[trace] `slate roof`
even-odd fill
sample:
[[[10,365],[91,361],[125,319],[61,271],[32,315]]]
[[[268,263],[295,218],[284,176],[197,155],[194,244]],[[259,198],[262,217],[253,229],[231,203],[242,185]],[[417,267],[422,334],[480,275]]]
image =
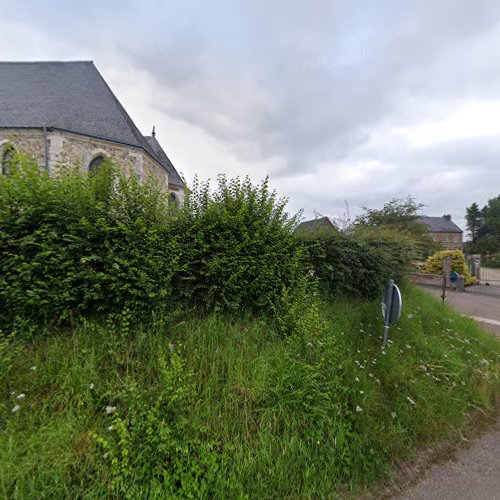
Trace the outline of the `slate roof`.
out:
[[[182,188],[184,184],[180,176],[159,143],[154,136],[145,136],[145,138],[155,155],[159,162],[165,167],[168,172],[169,176],[169,183]]]
[[[447,216],[437,217],[422,216],[418,217],[418,221],[428,227],[429,232],[460,233],[464,232]]]
[[[164,164],[138,129],[94,65],[92,61],[44,62],[0,62],[0,128],[53,128],[72,132],[142,148],[159,161],[178,181],[179,177],[170,161]]]
[[[320,230],[332,230],[337,231],[335,227],[327,216],[315,219],[301,222],[296,228],[294,232],[305,234],[313,233]]]

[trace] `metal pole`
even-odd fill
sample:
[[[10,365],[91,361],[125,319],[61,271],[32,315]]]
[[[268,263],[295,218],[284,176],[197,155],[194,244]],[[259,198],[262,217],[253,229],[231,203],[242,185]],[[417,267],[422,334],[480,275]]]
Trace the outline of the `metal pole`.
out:
[[[394,280],[390,279],[388,285],[388,293],[386,307],[384,317],[384,326],[383,341],[382,348],[385,348],[387,342],[389,326],[389,321],[391,312],[392,300],[393,292]]]

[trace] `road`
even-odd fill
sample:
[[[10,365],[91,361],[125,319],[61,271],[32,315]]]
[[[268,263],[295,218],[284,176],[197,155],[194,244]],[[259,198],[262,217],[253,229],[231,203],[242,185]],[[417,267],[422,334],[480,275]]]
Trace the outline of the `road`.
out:
[[[495,428],[473,442],[471,447],[459,450],[454,459],[442,464],[432,467],[418,482],[398,496],[392,497],[397,500],[500,500],[500,422]]]
[[[431,468],[415,484],[392,498],[399,500],[500,500],[500,421],[497,421],[496,426],[472,442],[471,446],[459,450],[453,459]],[[480,285],[469,289],[465,292],[446,291],[446,302],[460,312],[472,317],[480,322],[484,328],[500,336],[500,287]],[[438,288],[430,287],[423,287],[430,293],[439,297],[441,292]]]
[[[500,336],[500,286],[495,286],[480,285],[467,288],[465,292],[459,292],[447,289],[445,302],[452,307],[464,314],[472,317],[477,321],[481,323],[484,328],[495,334]],[[440,297],[441,293],[440,289],[436,287],[425,286],[424,289],[436,297]]]

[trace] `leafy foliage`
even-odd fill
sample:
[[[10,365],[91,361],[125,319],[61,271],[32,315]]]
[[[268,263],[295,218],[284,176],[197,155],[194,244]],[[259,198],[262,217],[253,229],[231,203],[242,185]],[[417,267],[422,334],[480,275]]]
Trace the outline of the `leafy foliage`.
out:
[[[11,325],[28,320],[44,323],[71,319],[76,314],[108,313],[128,306],[137,312],[149,312],[163,303],[170,294],[170,283],[178,255],[176,240],[166,233],[166,220],[163,196],[149,186],[138,186],[134,178],[127,179],[119,175],[111,164],[103,165],[99,174],[89,177],[75,174],[73,169],[61,168],[57,175],[50,176],[28,160],[24,160],[7,175],[0,177],[0,319]]]
[[[218,494],[234,495],[240,487],[228,471],[229,457],[220,443],[208,440],[204,429],[189,418],[189,410],[198,400],[193,372],[188,369],[180,353],[181,346],[170,344],[171,348],[167,359],[163,357],[158,358],[158,377],[156,383],[157,390],[153,392],[130,382],[119,396],[121,408],[114,414],[106,436],[94,435],[104,453],[104,460],[111,470],[111,476],[107,485],[108,489],[121,498],[149,498],[153,497],[206,498]]]
[[[285,212],[286,199],[278,199],[275,192],[270,192],[267,179],[259,186],[253,186],[248,178],[243,181],[235,179],[229,181],[220,175],[216,189],[212,192],[208,183],[199,183],[196,179],[184,209],[180,210],[172,226],[172,234],[180,241],[179,270],[175,275],[174,287],[181,301],[204,310],[235,310],[241,307],[254,312],[267,310],[278,303],[283,290],[292,287],[300,281],[303,272],[301,247],[292,232],[296,219]]]
[[[399,283],[404,282],[411,265],[411,248],[403,242],[387,239],[383,241],[364,238],[352,238],[338,235],[339,236],[310,239],[305,240],[308,248],[310,262],[315,276],[319,279],[320,289],[328,294],[337,295],[344,294],[357,297],[375,297],[381,292],[389,279],[394,279]]]
[[[409,241],[413,247],[419,258],[426,257],[436,251],[439,247],[428,235],[428,230],[418,219],[420,211],[424,205],[416,202],[413,198],[409,197],[405,199],[393,199],[387,203],[380,209],[371,209],[364,207],[365,213],[357,217],[354,223],[354,234],[364,235],[380,231],[389,232],[395,235],[399,235]]]
[[[471,275],[468,270],[464,255],[460,250],[445,250],[438,252],[427,259],[425,271],[431,274],[443,274],[443,260],[447,257],[451,257],[451,271],[464,276],[465,280],[465,285],[477,284],[477,278]]]
[[[487,204],[480,210],[476,202],[466,209],[467,228],[471,233],[473,242],[469,245],[469,251],[475,253],[483,253],[496,252],[500,250],[500,195],[489,200]]]

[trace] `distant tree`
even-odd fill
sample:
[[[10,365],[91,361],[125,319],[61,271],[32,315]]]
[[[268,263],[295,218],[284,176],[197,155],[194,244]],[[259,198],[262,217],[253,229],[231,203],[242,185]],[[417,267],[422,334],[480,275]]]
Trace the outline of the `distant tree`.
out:
[[[478,206],[474,203],[466,209],[466,213],[467,227],[472,234],[473,242],[471,243],[469,251],[480,254],[496,252],[500,251],[500,195],[489,200],[487,204],[479,211],[479,215],[477,214]],[[479,228],[476,225],[478,220],[480,220]]]
[[[355,232],[364,232],[371,230],[382,230],[411,237],[415,243],[415,247],[420,255],[420,257],[425,257],[435,252],[440,247],[429,237],[427,227],[419,221],[419,213],[424,205],[415,201],[411,196],[404,199],[393,199],[385,204],[381,209],[371,209],[363,206],[365,213],[357,217],[354,222]]]
[[[475,201],[471,206],[466,208],[466,214],[467,230],[470,232],[473,242],[476,242],[480,230],[484,223],[483,213],[479,208]]]
[[[488,227],[490,231],[487,231],[495,236],[500,237],[500,195],[496,197],[489,200],[487,204],[483,209],[484,221]]]
[[[381,209],[371,209],[363,206],[364,213],[356,218],[355,223],[358,226],[380,227],[383,226],[420,234],[426,232],[425,228],[418,220],[419,213],[424,205],[416,202],[414,198],[410,197],[404,199],[393,199],[385,204]]]

